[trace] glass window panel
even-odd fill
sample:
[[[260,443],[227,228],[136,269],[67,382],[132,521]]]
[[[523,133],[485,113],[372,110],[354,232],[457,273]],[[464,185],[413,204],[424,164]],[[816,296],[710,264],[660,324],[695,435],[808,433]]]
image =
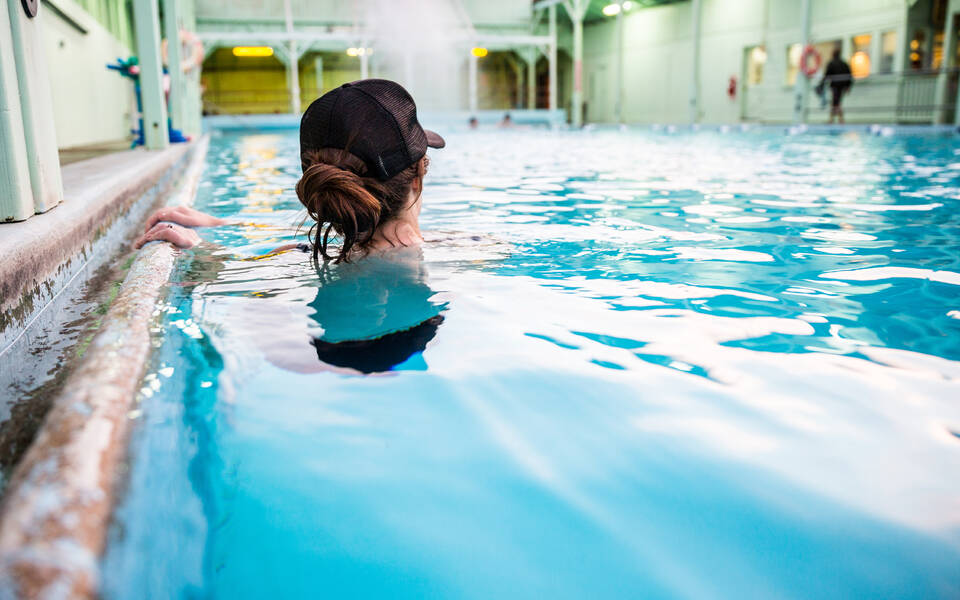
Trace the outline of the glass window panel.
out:
[[[842,40],[836,39],[838,40],[829,40],[813,44],[815,49],[822,59],[821,64],[820,71],[824,70],[827,64],[832,58],[833,52],[836,50],[842,50]],[[812,58],[810,64],[813,65]]]
[[[922,29],[916,29],[910,42],[909,47],[909,63],[912,70],[921,70],[925,68],[926,48],[926,32]]]
[[[935,34],[933,38],[932,58],[930,67],[934,70],[940,69],[943,60],[944,50],[944,36],[942,31]]]
[[[764,46],[760,45],[752,47],[747,49],[747,64],[746,83],[751,86],[761,84],[763,80],[763,73],[767,58],[766,50]]]
[[[852,37],[852,53],[849,63],[853,77],[858,79],[866,77],[870,74],[871,66],[870,48],[872,39],[872,34],[861,34]]]
[[[881,33],[881,54],[878,66],[878,72],[888,74],[893,72],[894,61],[897,49],[897,33],[894,29]]]
[[[787,46],[787,66],[785,83],[788,85],[794,85],[799,71],[800,59],[803,51],[801,43],[795,43]]]

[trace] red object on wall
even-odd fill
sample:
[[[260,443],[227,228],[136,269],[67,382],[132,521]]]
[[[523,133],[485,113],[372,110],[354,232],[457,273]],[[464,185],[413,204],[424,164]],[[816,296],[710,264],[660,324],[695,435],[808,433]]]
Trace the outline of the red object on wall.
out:
[[[822,57],[815,47],[808,44],[804,49],[800,58],[799,69],[808,79],[813,77],[818,71],[822,63]],[[809,64],[809,59],[813,58],[813,65]]]
[[[731,76],[728,83],[727,94],[731,100],[736,98],[737,90],[737,76]]]

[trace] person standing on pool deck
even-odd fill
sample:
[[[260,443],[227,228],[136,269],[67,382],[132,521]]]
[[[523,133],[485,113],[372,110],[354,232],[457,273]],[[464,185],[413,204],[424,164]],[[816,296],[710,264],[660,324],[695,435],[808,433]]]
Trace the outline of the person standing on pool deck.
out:
[[[395,82],[379,79],[368,79],[345,84],[323,95],[310,105],[300,121],[300,155],[303,174],[296,187],[298,197],[315,223],[310,232],[312,243],[309,248],[314,257],[338,263],[362,256],[371,251],[420,245],[423,241],[419,226],[423,181],[428,165],[427,148],[444,148],[443,137],[419,125],[414,100],[404,88]],[[159,209],[148,219],[145,232],[135,243],[138,248],[149,241],[164,240],[181,247],[193,247],[201,238],[190,228],[223,225],[228,221],[185,207]],[[330,238],[334,233],[341,238],[341,246],[331,254]],[[285,250],[298,246],[294,243],[274,250]]]
[[[834,49],[831,60],[827,65],[820,85],[829,84],[832,96],[830,116],[829,123],[833,123],[836,116],[840,124],[844,124],[844,117],[841,104],[843,95],[849,91],[852,86],[852,72],[848,64],[841,58],[839,49]]]

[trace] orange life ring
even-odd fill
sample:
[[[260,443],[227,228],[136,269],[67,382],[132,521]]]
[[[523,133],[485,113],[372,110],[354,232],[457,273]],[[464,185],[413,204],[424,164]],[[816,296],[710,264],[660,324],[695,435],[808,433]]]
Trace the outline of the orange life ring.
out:
[[[193,33],[182,28],[179,33],[182,54],[186,50],[185,54],[181,57],[181,72],[187,72],[198,67],[202,64],[204,56],[204,51],[202,43]],[[168,40],[164,39],[161,46],[163,63],[169,66],[168,53]]]
[[[808,44],[804,49],[800,57],[799,66],[800,71],[808,78],[810,78],[819,71],[822,61],[822,57],[818,51],[813,46]],[[811,57],[814,59],[812,65],[808,64]]]

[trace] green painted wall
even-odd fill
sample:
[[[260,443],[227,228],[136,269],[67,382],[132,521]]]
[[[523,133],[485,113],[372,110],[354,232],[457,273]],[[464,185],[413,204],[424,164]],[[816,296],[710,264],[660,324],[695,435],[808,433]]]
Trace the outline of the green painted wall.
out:
[[[705,123],[726,123],[747,120],[787,123],[793,116],[793,85],[788,78],[788,48],[800,40],[800,0],[703,0],[700,81],[700,120]],[[691,1],[653,8],[634,10],[624,16],[624,117],[627,122],[687,122],[692,60]],[[857,82],[845,103],[848,120],[868,122],[910,120],[894,110],[903,81],[898,76],[876,74],[880,59],[882,34],[892,31],[896,37],[897,51],[894,70],[901,71],[906,50],[907,18],[929,21],[929,8],[920,3],[909,11],[907,0],[812,0],[811,42],[839,40],[846,60],[852,55],[853,35],[866,34],[873,36],[869,51],[874,74]],[[588,120],[597,122],[615,121],[617,37],[615,19],[603,19],[585,25],[584,82]],[[767,57],[761,81],[749,86],[745,81],[746,51],[755,46],[765,46]],[[921,93],[935,83],[935,76],[910,76],[906,85]],[[824,118],[817,99],[810,98],[810,122]],[[731,100],[726,91],[731,77],[738,78],[737,96]]]
[[[86,13],[95,20],[114,37],[129,48],[134,48],[134,32],[132,24],[132,0],[76,0],[76,4],[83,8]]]
[[[106,64],[130,55],[131,29],[128,23],[118,27],[125,41],[116,36],[83,8],[80,4],[71,0],[48,0],[42,4],[38,18],[42,19],[45,56],[51,85],[57,144],[59,148],[71,148],[121,140],[128,137],[136,107],[132,83],[115,72],[106,69]],[[115,2],[106,8],[124,6],[124,2]],[[103,8],[110,3],[99,3],[98,7]]]

